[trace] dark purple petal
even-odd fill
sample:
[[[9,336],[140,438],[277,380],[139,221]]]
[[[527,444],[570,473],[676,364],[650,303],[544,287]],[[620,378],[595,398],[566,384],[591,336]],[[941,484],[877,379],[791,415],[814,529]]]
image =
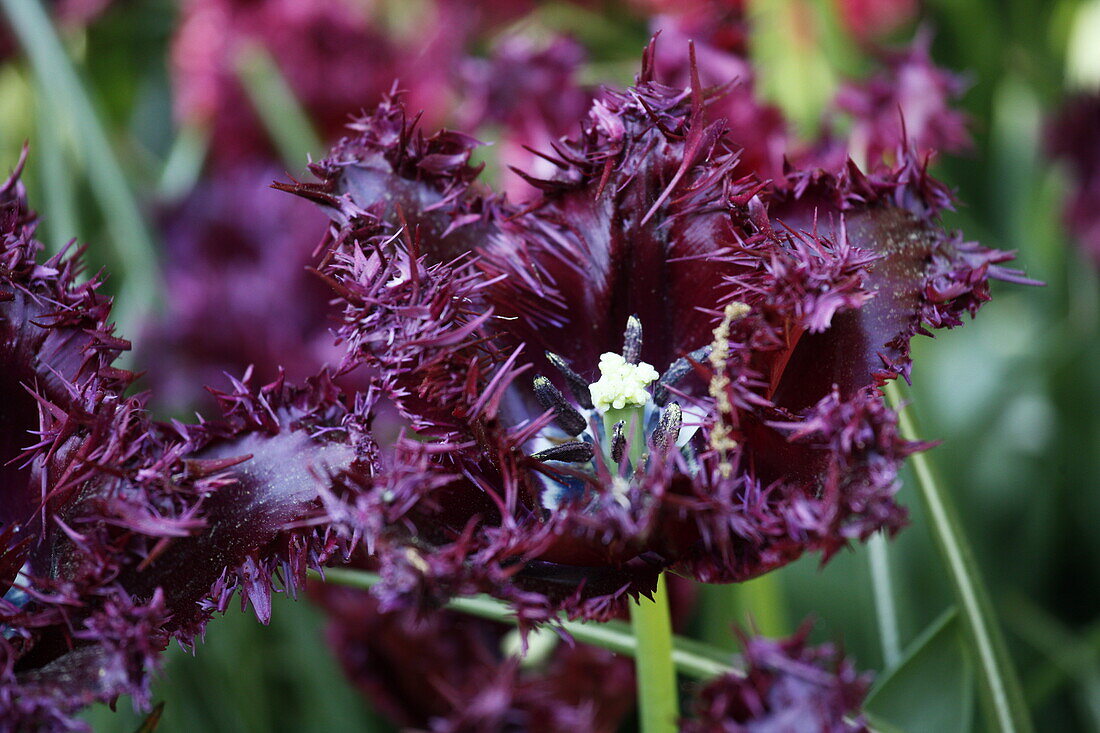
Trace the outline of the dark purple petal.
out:
[[[982,302],[989,299],[989,277],[1014,278],[996,265],[1011,259],[1014,254],[985,248],[944,231],[937,223],[938,213],[952,202],[946,189],[929,177],[925,166],[910,158],[888,173],[867,178],[851,166],[840,176],[818,172],[789,176],[786,185],[770,193],[769,214],[794,231],[809,233],[874,257],[861,286],[868,299],[862,307],[837,312],[828,329],[806,329],[807,333],[791,333],[786,337],[792,347],[781,374],[773,372],[774,402],[791,409],[801,409],[824,396],[836,383],[844,395],[909,371],[909,342],[913,336],[925,332],[924,327],[953,327],[961,324],[962,313],[974,314]]]
[[[5,496],[0,508],[0,525],[26,521],[44,496],[43,488],[29,481],[30,458],[19,456],[37,443],[40,413],[54,411],[61,415],[84,413],[107,394],[117,398],[132,379],[132,375],[110,366],[116,356],[130,344],[114,336],[109,322],[110,301],[97,293],[99,282],[94,278],[78,285],[75,280],[82,270],[78,255],[59,254],[39,263],[42,246],[34,237],[37,216],[27,207],[24,188],[19,178],[27,154],[25,150],[15,171],[0,188],[0,394],[4,395],[0,410],[0,488]]]
[[[469,250],[486,233],[482,223],[491,205],[467,193],[482,168],[470,166],[470,154],[480,142],[462,133],[442,131],[426,139],[419,125],[419,116],[410,117],[397,97],[389,96],[371,113],[362,116],[348,125],[351,134],[338,143],[328,158],[309,168],[322,182],[275,185],[321,204],[340,225],[351,226],[390,224],[392,234],[398,226],[406,228],[409,237],[425,241],[432,262],[445,261]]]

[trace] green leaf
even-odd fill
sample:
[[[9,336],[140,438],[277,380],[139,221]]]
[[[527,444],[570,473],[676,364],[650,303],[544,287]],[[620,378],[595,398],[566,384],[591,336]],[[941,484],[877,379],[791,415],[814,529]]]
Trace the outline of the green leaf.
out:
[[[976,661],[983,704],[992,726],[997,730],[1026,732],[1033,729],[1017,675],[976,563],[950,498],[936,480],[927,455],[921,451],[910,458],[917,480],[917,490],[929,518],[931,531],[942,558],[957,601],[967,640]],[[885,392],[894,409],[898,410],[901,435],[909,440],[920,440],[908,409],[903,409],[898,385],[892,381],[886,385]]]
[[[970,730],[973,718],[974,674],[966,649],[958,611],[953,607],[931,624],[907,649],[899,664],[886,673],[870,692],[865,707],[876,727],[888,730],[894,728],[911,733]]]

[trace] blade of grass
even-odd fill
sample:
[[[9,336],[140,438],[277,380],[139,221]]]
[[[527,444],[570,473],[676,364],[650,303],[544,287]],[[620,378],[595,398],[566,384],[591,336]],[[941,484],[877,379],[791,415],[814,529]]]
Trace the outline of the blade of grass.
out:
[[[926,453],[918,453],[910,458],[917,480],[917,490],[930,520],[932,534],[943,559],[964,623],[977,666],[983,702],[987,709],[990,724],[997,730],[1020,732],[1032,731],[1032,726],[1022,694],[1019,682],[970,548],[965,538],[955,510],[948,497],[936,481]],[[901,435],[910,440],[918,440],[918,434],[908,409],[903,407],[899,387],[891,381],[885,388],[888,399],[898,413]]]
[[[868,555],[880,641],[882,648],[884,665],[888,669],[894,668],[901,659],[900,637],[890,568],[889,549],[886,538],[882,532],[877,532],[868,540]]]
[[[236,59],[235,70],[240,81],[285,164],[291,172],[302,169],[310,158],[323,152],[324,147],[311,122],[269,52],[259,44],[253,43],[242,47]]]
[[[87,173],[104,217],[123,283],[116,301],[115,315],[122,334],[135,334],[140,320],[155,307],[160,289],[155,246],[137,203],[86,88],[80,79],[49,18],[38,0],[0,0],[0,6],[5,12],[33,68],[39,93],[47,99],[55,112],[68,115],[72,129],[76,130],[87,162]]]
[[[672,635],[672,660],[677,671],[693,679],[704,680],[726,673],[742,674],[729,664],[729,652],[715,649],[696,641]],[[569,621],[564,619],[560,622],[563,629],[579,641],[601,647],[617,653],[636,658],[638,644],[629,626],[622,622],[613,621],[604,623]],[[515,624],[516,620],[513,610],[506,605],[487,596],[454,598],[446,605],[449,609],[497,622]],[[330,583],[363,589],[367,589],[380,582],[380,577],[374,573],[344,568],[326,568],[323,576],[310,570],[311,577]]]

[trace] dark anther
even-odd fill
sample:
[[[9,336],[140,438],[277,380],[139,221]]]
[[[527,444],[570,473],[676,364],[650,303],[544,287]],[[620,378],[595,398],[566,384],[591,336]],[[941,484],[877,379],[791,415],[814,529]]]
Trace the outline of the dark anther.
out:
[[[573,441],[554,446],[531,455],[531,457],[539,461],[546,461],[550,460],[577,463],[585,463],[591,460],[594,452],[591,443]]]
[[[642,344],[642,325],[640,320],[636,315],[632,315],[628,318],[624,336],[623,357],[628,363],[637,364],[640,360]]]
[[[668,401],[670,394],[667,388],[675,384],[692,371],[691,361],[698,362],[705,362],[711,351],[711,346],[708,345],[691,352],[687,356],[676,359],[660,377],[653,390],[653,397],[655,404],[663,407]]]
[[[584,417],[567,403],[561,392],[546,378],[538,375],[533,382],[534,391],[537,399],[544,409],[552,409],[555,415],[554,419],[558,426],[568,434],[574,436],[578,435],[586,429],[587,423]]]
[[[682,411],[678,403],[672,402],[664,409],[657,427],[653,435],[653,442],[658,451],[663,452],[667,451],[670,447],[675,446],[682,424]]]
[[[572,370],[566,361],[557,354],[548,351],[544,353],[550,364],[556,368],[566,380],[567,385],[578,404],[584,409],[593,409],[593,405],[588,381]]]
[[[611,440],[611,456],[613,461],[617,463],[621,462],[624,453],[626,442],[624,434],[624,429],[625,421],[619,421],[614,425]]]

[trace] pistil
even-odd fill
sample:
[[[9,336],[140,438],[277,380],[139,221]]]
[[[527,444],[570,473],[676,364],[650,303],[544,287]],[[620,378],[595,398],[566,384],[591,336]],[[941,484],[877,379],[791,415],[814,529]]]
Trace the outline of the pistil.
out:
[[[617,470],[622,461],[624,442],[632,466],[636,469],[641,465],[646,446],[645,407],[652,399],[646,387],[660,376],[650,364],[643,362],[632,363],[623,355],[608,352],[601,355],[599,366],[602,377],[590,386],[590,393],[596,410],[602,414],[606,438],[609,445],[609,459]],[[640,342],[640,325],[628,324],[626,342],[630,357],[637,358]]]

